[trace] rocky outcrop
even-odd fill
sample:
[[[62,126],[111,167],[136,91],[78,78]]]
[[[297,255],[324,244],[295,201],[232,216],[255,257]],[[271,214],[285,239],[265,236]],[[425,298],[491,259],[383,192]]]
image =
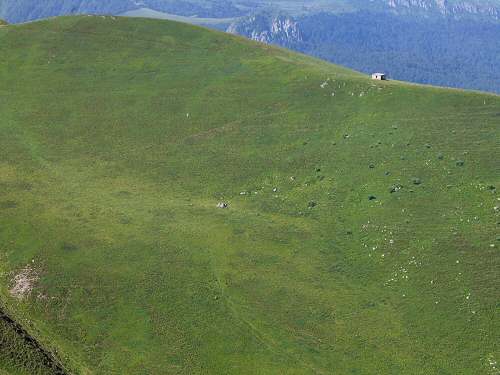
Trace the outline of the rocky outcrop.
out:
[[[387,6],[397,13],[407,13],[411,12],[428,13],[437,13],[455,18],[463,18],[473,16],[485,17],[500,20],[500,5],[498,2],[485,0],[484,1],[472,0],[452,1],[448,0],[384,0]]]
[[[244,36],[250,39],[269,44],[276,44],[287,47],[290,47],[302,41],[303,37],[297,21],[293,17],[282,15],[270,15],[263,13],[258,14],[240,19],[234,22],[228,27],[227,32]]]

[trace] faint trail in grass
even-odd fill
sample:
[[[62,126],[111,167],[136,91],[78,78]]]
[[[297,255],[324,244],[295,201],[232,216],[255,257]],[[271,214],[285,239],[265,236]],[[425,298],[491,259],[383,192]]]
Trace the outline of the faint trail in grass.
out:
[[[252,115],[225,123],[225,124],[218,127],[209,129],[186,137],[183,141],[184,142],[197,139],[201,139],[205,137],[209,137],[223,132],[232,128],[236,125],[238,125],[248,120],[252,120],[253,119],[258,120],[286,114],[290,111],[281,111],[279,112],[274,112],[266,114],[263,112],[258,112]]]
[[[305,366],[316,374],[328,374],[325,371],[318,369],[310,364],[303,361],[299,360],[292,355],[278,348],[278,344],[271,338],[267,337],[259,328],[248,319],[244,318],[238,311],[234,303],[231,299],[230,295],[224,293],[224,288],[221,284],[220,278],[216,271],[214,271],[224,301],[233,316],[247,327],[252,335],[254,337],[270,351],[274,354],[279,356],[284,357],[293,362],[298,362]]]
[[[278,356],[285,358],[290,361],[306,367],[315,374],[327,374],[329,373],[297,358],[292,354],[285,351],[279,348],[279,344],[271,337],[262,332],[251,320],[244,317],[238,310],[237,303],[233,302],[231,297],[223,283],[219,274],[219,268],[217,265],[217,255],[211,250],[209,250],[210,258],[210,263],[220,291],[222,299],[233,317],[247,328],[251,335],[269,351]]]

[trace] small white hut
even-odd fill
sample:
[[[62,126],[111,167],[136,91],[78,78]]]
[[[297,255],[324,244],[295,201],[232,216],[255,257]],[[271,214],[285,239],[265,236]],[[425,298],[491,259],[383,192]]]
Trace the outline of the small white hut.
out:
[[[385,80],[387,79],[386,74],[382,73],[373,73],[372,75],[372,79],[375,80]]]

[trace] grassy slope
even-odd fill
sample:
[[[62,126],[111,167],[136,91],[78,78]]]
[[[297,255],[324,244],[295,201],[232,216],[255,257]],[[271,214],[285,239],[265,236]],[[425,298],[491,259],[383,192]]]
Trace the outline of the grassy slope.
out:
[[[0,29],[0,107],[0,241],[2,298],[11,314],[49,349],[56,349],[67,366],[80,373],[173,374],[211,373],[216,374],[494,374],[488,360],[500,359],[498,305],[499,272],[497,194],[487,186],[499,184],[498,153],[500,98],[496,96],[387,82],[376,83],[356,73],[295,54],[207,30],[168,21],[91,17],[68,17]],[[30,298],[18,302],[7,293],[14,273],[29,263],[41,277]],[[214,208],[221,199],[231,203],[227,211]],[[403,184],[401,192],[389,193],[393,184]],[[421,178],[421,185],[412,184],[413,177]]]

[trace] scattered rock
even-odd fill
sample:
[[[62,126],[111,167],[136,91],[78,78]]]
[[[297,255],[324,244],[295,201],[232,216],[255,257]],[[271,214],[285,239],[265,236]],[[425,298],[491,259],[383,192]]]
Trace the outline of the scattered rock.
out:
[[[13,279],[13,285],[9,291],[12,296],[18,299],[23,299],[31,294],[35,284],[39,279],[39,277],[35,270],[29,265],[28,265],[19,272]]]
[[[395,184],[397,185],[393,185],[390,189],[390,193],[395,193],[399,191],[403,188],[403,186],[399,184]]]
[[[465,162],[462,160],[457,160],[456,162],[456,166],[464,166]]]
[[[377,197],[373,195],[369,195],[368,199],[371,201],[374,200],[378,199],[377,198]]]
[[[229,207],[228,203],[224,202],[220,202],[217,204],[217,208],[221,208],[224,209]]]
[[[413,178],[412,181],[414,185],[420,185],[422,182],[420,178]]]
[[[308,204],[308,208],[311,208],[309,209],[316,207],[317,205],[318,204],[314,201],[309,201]]]
[[[437,156],[437,157],[439,160],[443,160],[444,159],[444,155],[441,153],[440,152]]]

